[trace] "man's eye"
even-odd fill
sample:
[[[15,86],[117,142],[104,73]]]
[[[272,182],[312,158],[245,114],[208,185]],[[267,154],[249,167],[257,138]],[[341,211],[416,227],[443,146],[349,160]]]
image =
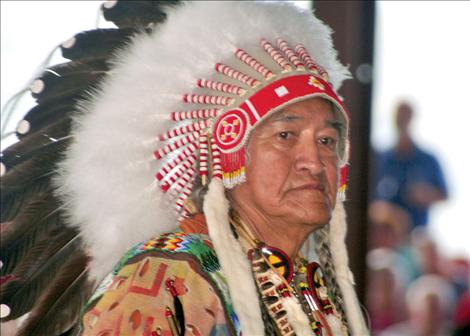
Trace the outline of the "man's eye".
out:
[[[336,146],[336,140],[330,137],[323,137],[319,139],[319,142],[323,145],[333,148],[337,147]]]
[[[290,137],[291,133],[287,131],[283,131],[278,133],[279,138],[284,139],[288,139]]]

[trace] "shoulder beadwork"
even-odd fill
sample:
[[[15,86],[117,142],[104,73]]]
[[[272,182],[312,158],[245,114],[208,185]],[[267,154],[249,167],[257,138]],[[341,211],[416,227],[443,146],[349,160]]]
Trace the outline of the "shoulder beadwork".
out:
[[[210,240],[207,235],[199,234],[189,234],[181,232],[172,232],[160,235],[149,240],[138,244],[128,251],[115,268],[113,272],[114,274],[120,270],[130,259],[147,252],[153,251],[157,251],[175,253],[186,253],[195,257],[200,263],[204,271],[209,272],[214,272],[220,270],[220,265],[216,256]]]

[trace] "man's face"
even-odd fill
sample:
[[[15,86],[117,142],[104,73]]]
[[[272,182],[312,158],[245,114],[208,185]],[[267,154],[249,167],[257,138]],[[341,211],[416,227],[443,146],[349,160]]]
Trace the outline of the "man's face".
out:
[[[413,112],[411,106],[405,103],[402,103],[398,108],[396,114],[396,119],[395,121],[398,129],[401,130],[405,130],[408,128],[411,121]]]
[[[232,190],[230,195],[236,203],[242,202],[252,207],[267,219],[280,219],[289,223],[309,225],[317,227],[328,223],[336,200],[338,173],[338,152],[339,133],[338,128],[342,127],[341,123],[335,118],[330,102],[320,98],[314,98],[292,104],[268,118],[251,133],[247,149],[247,158],[246,181]]]

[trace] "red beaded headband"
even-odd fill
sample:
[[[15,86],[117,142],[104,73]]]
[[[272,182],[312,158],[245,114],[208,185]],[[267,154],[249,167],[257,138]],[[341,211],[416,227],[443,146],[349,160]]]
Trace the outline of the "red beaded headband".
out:
[[[197,86],[214,92],[215,95],[183,94],[183,103],[207,105],[203,108],[185,111],[171,112],[171,119],[185,124],[160,135],[159,140],[168,143],[155,152],[155,157],[159,159],[171,157],[159,170],[156,175],[159,185],[164,192],[169,192],[176,206],[177,213],[185,215],[184,202],[190,195],[197,175],[201,176],[204,185],[209,178],[220,178],[228,189],[245,181],[245,146],[251,129],[271,112],[293,102],[312,97],[322,97],[331,101],[348,122],[346,109],[328,81],[328,74],[312,58],[303,45],[299,44],[293,49],[283,39],[277,39],[278,50],[270,43],[264,39],[260,42],[262,48],[282,70],[276,74],[242,49],[236,49],[235,54],[236,58],[253,69],[262,76],[264,80],[259,80],[220,62],[215,65],[215,71],[229,78],[231,83],[202,79],[197,80]],[[346,181],[346,171],[342,168],[340,192],[344,192]],[[232,83],[237,81],[241,86]],[[188,123],[192,119],[196,122]]]

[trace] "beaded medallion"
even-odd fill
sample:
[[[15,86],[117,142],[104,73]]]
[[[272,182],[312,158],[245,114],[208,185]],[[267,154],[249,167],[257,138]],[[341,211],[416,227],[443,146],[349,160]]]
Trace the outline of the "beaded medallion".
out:
[[[294,266],[290,259],[282,250],[259,243],[258,247],[252,249],[248,252],[257,285],[260,291],[263,303],[276,326],[280,335],[295,335],[294,328],[289,320],[285,305],[287,298],[296,302],[308,318],[310,327],[313,335],[334,335],[326,318],[330,316],[341,320],[331,299],[326,280],[320,265],[315,262],[308,264],[305,259],[298,257]]]

